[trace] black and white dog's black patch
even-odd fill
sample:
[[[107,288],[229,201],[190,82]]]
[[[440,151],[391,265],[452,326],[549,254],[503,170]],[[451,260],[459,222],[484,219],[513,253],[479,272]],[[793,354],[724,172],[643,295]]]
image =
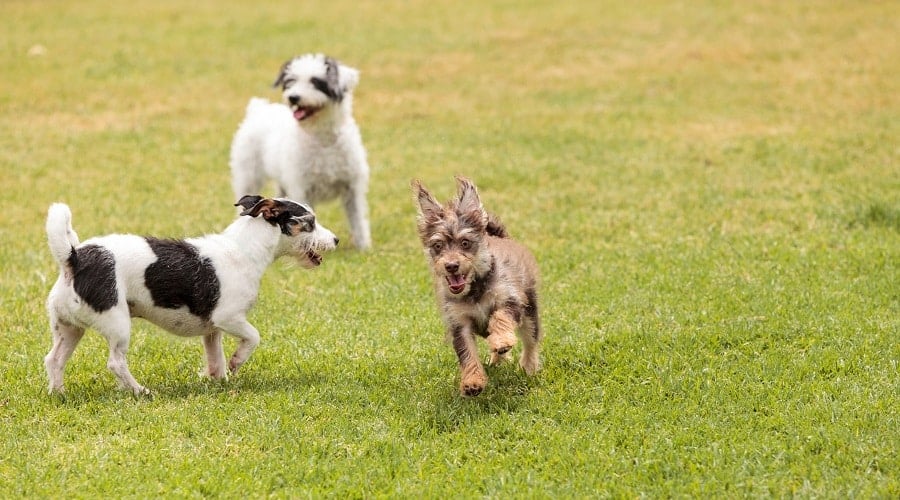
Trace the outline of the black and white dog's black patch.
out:
[[[101,313],[112,308],[117,304],[118,296],[115,272],[115,258],[110,251],[99,245],[87,244],[77,248],[73,248],[68,261],[73,277],[73,287],[75,291],[82,300],[97,313]]]
[[[150,292],[155,306],[170,309],[175,309],[186,306],[191,314],[208,321],[219,299],[220,285],[211,259],[200,255],[199,250],[193,245],[181,240],[161,239],[149,237],[145,239],[158,260],[145,268],[145,285]]]

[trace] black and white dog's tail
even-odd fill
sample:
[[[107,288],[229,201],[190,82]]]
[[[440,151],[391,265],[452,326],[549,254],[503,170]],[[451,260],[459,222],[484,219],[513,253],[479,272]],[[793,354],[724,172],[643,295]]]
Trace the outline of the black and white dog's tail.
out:
[[[70,209],[66,204],[60,203],[54,203],[49,207],[46,226],[49,247],[52,255],[61,267],[65,266],[75,248],[79,243],[79,239],[73,228],[71,223],[72,215]]]

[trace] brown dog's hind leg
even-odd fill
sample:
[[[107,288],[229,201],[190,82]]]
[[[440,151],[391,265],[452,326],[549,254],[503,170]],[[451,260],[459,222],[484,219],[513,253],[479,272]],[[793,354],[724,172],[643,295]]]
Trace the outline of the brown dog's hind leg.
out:
[[[534,375],[541,369],[541,363],[539,355],[540,345],[543,335],[538,311],[537,296],[533,289],[526,292],[529,301],[524,310],[524,315],[520,331],[524,347],[520,359],[520,365],[528,375]]]

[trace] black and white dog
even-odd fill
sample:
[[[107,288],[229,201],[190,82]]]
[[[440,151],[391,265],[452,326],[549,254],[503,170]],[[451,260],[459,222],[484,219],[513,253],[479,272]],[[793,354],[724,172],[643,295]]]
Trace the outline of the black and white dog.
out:
[[[338,240],[332,232],[318,224],[311,207],[285,199],[268,199],[257,196],[243,196],[236,205],[243,208],[241,215],[221,233],[181,240],[115,234],[92,238],[80,244],[71,224],[71,212],[67,204],[55,203],[49,208],[46,226],[50,250],[60,267],[60,274],[47,299],[53,344],[44,361],[49,380],[50,392],[63,392],[63,368],[88,327],[98,330],[109,342],[108,368],[116,375],[120,387],[138,395],[150,392],[135,380],[127,367],[126,354],[129,344],[132,317],[141,317],[179,336],[202,336],[207,360],[204,376],[223,379],[226,375],[222,331],[239,338],[240,342],[228,364],[229,371],[234,374],[249,357],[260,341],[259,333],[245,318],[256,300],[261,279],[267,267],[283,254],[293,256],[305,267],[317,267],[322,261],[321,253],[335,249]]]
[[[368,249],[371,245],[367,198],[369,167],[359,129],[352,115],[353,92],[359,80],[359,71],[322,54],[309,54],[294,58],[284,63],[273,85],[282,89],[283,103],[276,103],[260,98],[251,98],[247,106],[245,118],[234,135],[230,153],[230,164],[235,197],[250,192],[260,192],[266,179],[275,179],[282,196],[314,205],[336,198],[341,199],[348,219],[354,245],[360,249]]]

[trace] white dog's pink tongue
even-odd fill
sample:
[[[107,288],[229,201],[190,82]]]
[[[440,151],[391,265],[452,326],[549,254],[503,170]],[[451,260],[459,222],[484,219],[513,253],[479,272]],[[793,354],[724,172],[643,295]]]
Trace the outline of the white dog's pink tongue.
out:
[[[303,108],[299,108],[295,110],[294,109],[293,115],[296,120],[301,120],[306,117],[306,112]]]

